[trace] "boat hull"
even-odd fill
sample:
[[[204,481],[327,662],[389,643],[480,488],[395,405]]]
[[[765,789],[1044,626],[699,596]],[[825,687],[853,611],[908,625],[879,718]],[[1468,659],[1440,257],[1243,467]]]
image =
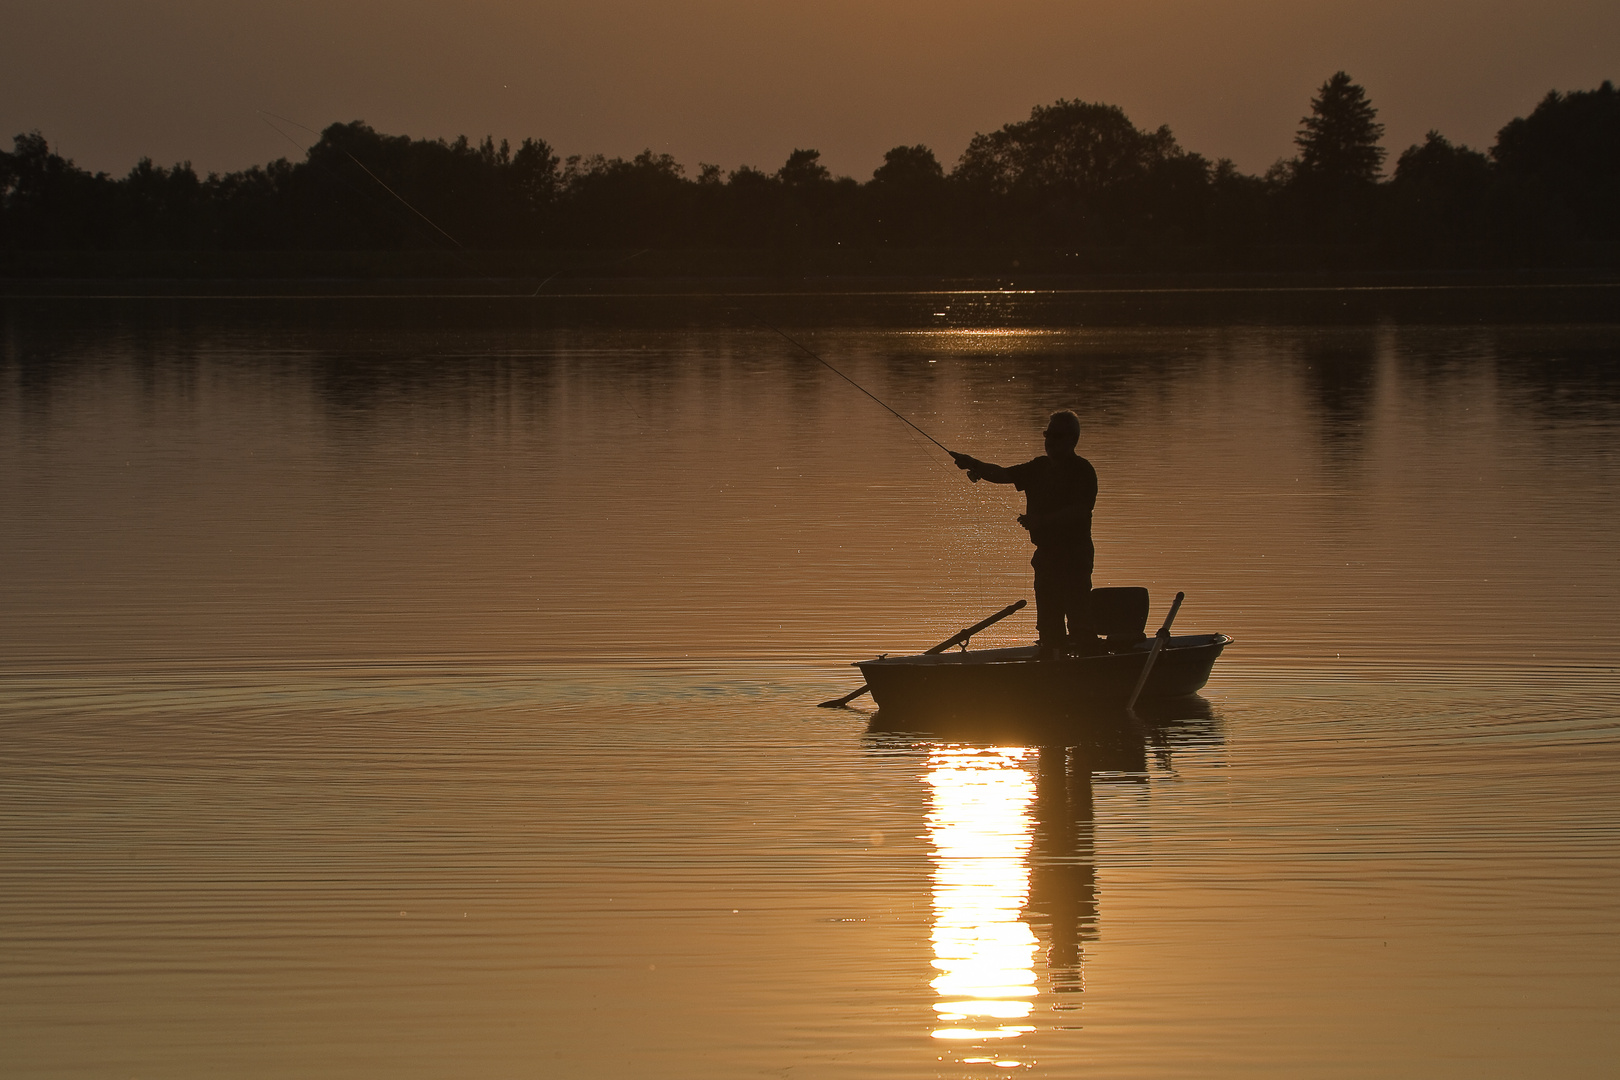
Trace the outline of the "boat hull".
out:
[[[1037,660],[1035,647],[1012,648],[885,658],[857,663],[880,710],[886,715],[924,715],[944,718],[1024,714],[1068,715],[1121,709],[1126,703],[1146,663],[1152,643],[1151,638],[1128,651],[1090,657]],[[1141,698],[1166,699],[1194,694],[1206,685],[1214,664],[1230,640],[1224,634],[1172,636],[1158,655]]]

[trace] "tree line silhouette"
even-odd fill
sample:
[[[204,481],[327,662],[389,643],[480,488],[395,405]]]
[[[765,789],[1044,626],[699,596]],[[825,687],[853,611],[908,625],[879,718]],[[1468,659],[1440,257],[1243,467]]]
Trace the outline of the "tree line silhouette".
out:
[[[1401,153],[1386,178],[1382,126],[1364,90],[1341,71],[1322,83],[1294,139],[1298,153],[1258,177],[1182,149],[1168,127],[1139,130],[1118,106],[1061,100],[971,141],[949,172],[926,145],[896,146],[866,182],[831,175],[814,149],[796,149],[776,171],[701,165],[692,177],[672,156],[647,150],[631,158],[559,155],[543,140],[425,140],[381,134],[359,121],[327,127],[302,161],[277,160],[239,172],[199,176],[188,162],[165,169],[144,158],[123,178],[85,171],[53,151],[39,132],[15,136],[13,152],[0,152],[0,248],[20,250],[396,250],[431,247],[483,250],[642,248],[795,249],[855,248],[1080,250],[1117,247],[1149,252],[1259,249],[1372,250],[1384,261],[1424,264],[1615,262],[1620,225],[1620,94],[1608,80],[1595,90],[1548,94],[1528,116],[1511,120],[1486,152],[1453,143],[1437,132]]]

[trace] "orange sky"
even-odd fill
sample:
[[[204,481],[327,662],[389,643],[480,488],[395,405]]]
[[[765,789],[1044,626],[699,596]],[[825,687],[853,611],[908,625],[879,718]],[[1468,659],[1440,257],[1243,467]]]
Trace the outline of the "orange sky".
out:
[[[80,165],[122,174],[144,153],[163,163],[189,158],[201,170],[233,169],[299,151],[260,120],[256,110],[270,110],[311,126],[360,118],[389,133],[545,138],[562,153],[632,154],[645,147],[672,153],[694,174],[698,162],[776,168],[794,147],[816,147],[834,172],[867,179],[886,149],[901,143],[926,142],[949,168],[972,135],[1026,116],[1030,106],[1064,97],[1120,104],[1142,128],[1168,122],[1185,147],[1256,172],[1292,152],[1291,137],[1316,85],[1342,67],[1364,85],[1386,124],[1392,157],[1431,128],[1484,148],[1504,121],[1527,112],[1548,89],[1581,89],[1620,75],[1620,5],[1610,0],[1372,0],[1353,6],[1253,0],[1153,0],[1107,5],[1080,0],[785,2],[778,0],[473,0],[456,4],[411,0],[269,0],[251,7],[205,0],[3,0],[8,59],[0,69],[0,138],[37,127]]]

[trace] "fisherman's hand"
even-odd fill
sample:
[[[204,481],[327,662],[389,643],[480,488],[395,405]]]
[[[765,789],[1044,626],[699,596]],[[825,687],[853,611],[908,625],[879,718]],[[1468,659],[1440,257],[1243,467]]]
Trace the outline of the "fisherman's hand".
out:
[[[959,469],[966,470],[969,481],[976,483],[982,478],[982,474],[979,470],[983,464],[969,455],[955,452],[948,451]]]

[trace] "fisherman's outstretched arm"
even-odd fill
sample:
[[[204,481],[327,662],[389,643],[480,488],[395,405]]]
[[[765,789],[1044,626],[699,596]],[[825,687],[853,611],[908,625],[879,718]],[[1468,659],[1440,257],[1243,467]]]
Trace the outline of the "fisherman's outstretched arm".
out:
[[[1001,466],[982,461],[965,454],[950,452],[958,468],[967,471],[970,480],[984,479],[997,484],[1013,484],[1014,479],[1010,470]]]

